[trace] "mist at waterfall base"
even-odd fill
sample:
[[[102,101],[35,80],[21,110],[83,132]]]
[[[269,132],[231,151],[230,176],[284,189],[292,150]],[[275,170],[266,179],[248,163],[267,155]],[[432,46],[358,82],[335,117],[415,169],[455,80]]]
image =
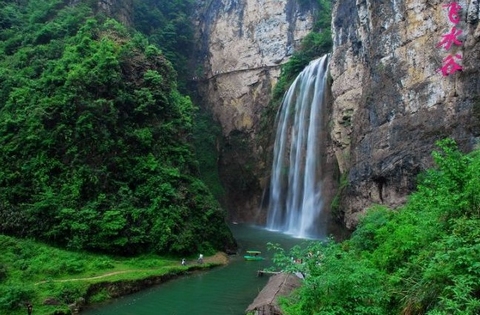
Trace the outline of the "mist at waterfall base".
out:
[[[327,79],[328,55],[312,61],[296,78],[285,95],[276,118],[277,129],[276,134],[269,192],[268,210],[266,228],[270,230],[279,231],[300,238],[324,238],[326,233],[326,223],[322,216],[323,202],[321,192],[322,187],[320,162],[322,143],[322,111],[325,101],[325,92]]]

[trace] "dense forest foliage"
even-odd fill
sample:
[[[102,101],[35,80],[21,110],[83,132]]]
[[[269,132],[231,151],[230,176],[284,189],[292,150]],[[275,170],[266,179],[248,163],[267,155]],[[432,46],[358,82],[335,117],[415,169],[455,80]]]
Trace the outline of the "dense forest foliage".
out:
[[[373,315],[394,314],[465,315],[480,314],[480,149],[467,155],[461,153],[452,139],[446,139],[438,142],[440,150],[432,152],[436,167],[419,176],[417,190],[410,196],[406,205],[395,211],[378,205],[369,210],[350,239],[341,243],[336,243],[332,240],[325,243],[314,242],[303,248],[297,247],[287,254],[277,247],[276,262],[280,268],[292,271],[301,271],[306,277],[304,284],[291,298],[285,300],[283,306],[287,314],[316,314],[343,315],[358,314]],[[303,258],[303,264],[292,264],[290,257]]]
[[[0,233],[36,239],[73,249],[83,249],[122,254],[149,252],[176,254],[205,252],[223,248],[233,243],[231,234],[224,222],[224,212],[205,185],[198,178],[198,165],[191,144],[195,107],[189,99],[178,92],[176,73],[170,61],[165,57],[161,46],[153,45],[142,35],[130,31],[116,21],[92,14],[92,9],[85,4],[65,5],[63,1],[1,1],[0,10],[0,145]],[[165,39],[166,51],[172,51],[171,43]]]
[[[191,0],[133,0],[133,27],[147,37],[149,42],[160,47],[164,56],[171,62],[178,76],[177,87],[181,93],[189,95],[196,95],[196,91],[188,83],[194,72],[198,70],[198,64],[193,64],[195,47],[195,32],[192,19],[195,1]],[[205,107],[195,112],[193,123],[194,123],[193,141],[195,148],[196,159],[199,163],[200,178],[212,192],[218,201],[224,202],[225,192],[220,181],[217,164],[218,156],[217,143],[222,136],[220,124],[213,120],[213,116]]]
[[[136,30],[147,36],[150,42],[159,46],[166,57],[173,65],[179,76],[178,87],[181,92],[187,92],[185,82],[192,75],[189,67],[194,49],[194,28],[191,19],[194,1],[192,0],[134,0],[134,18],[133,25]]]

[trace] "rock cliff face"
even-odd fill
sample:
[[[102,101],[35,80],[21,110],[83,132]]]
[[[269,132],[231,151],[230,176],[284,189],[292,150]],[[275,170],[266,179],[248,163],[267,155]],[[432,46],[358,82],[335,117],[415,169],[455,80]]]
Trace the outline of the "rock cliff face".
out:
[[[341,192],[340,210],[346,226],[352,229],[366,208],[374,204],[383,204],[394,208],[403,204],[408,193],[414,189],[416,175],[432,165],[431,154],[436,140],[450,136],[456,139],[462,150],[469,151],[480,142],[480,0],[458,0],[458,18],[451,14],[452,2],[445,0],[337,0],[334,5],[332,27],[334,39],[334,50],[329,64],[332,79],[329,130],[333,142],[326,152],[335,152],[338,167],[348,184]],[[197,10],[194,17],[198,32],[198,42],[191,88],[198,91],[205,107],[209,109],[222,127],[223,140],[219,147],[221,153],[219,167],[227,193],[227,206],[232,220],[252,220],[256,214],[265,184],[260,182],[267,168],[263,154],[270,150],[255,143],[263,108],[269,103],[272,88],[280,75],[280,68],[312,28],[316,8],[314,0],[197,0]],[[100,9],[129,25],[131,0],[103,0],[98,3]],[[462,70],[443,77],[440,69],[445,66],[448,58],[453,58],[462,66]],[[454,37],[451,48],[445,45]],[[337,185],[326,183],[334,190]]]
[[[219,167],[222,180],[227,193],[226,206],[232,220],[251,221],[256,216],[263,188],[261,178],[265,176],[263,149],[254,139],[259,130],[262,110],[270,102],[271,90],[280,75],[280,66],[287,61],[300,42],[312,30],[317,7],[317,0],[196,0],[196,9],[192,17],[198,32],[198,44],[195,48],[192,78],[189,86],[192,90],[192,95],[198,95],[203,107],[213,113],[215,119],[222,127],[223,138],[218,147],[220,152]],[[133,18],[133,0],[97,0],[97,10],[130,26]],[[82,0],[70,0],[73,5]]]
[[[341,207],[347,227],[354,227],[360,214],[371,204],[382,204],[395,207],[405,202],[406,195],[414,188],[416,174],[432,165],[431,154],[435,141],[447,137],[454,137],[464,151],[470,150],[479,143],[480,129],[480,49],[479,0],[460,0],[456,2],[461,8],[458,22],[449,12],[448,1],[432,0],[399,0],[393,1],[353,0],[340,0],[335,3],[333,15],[334,49],[331,64],[333,107],[331,131],[340,171],[347,175],[348,186],[342,193]],[[447,56],[452,56],[464,69],[444,77],[439,69],[446,65]],[[454,27],[461,30],[461,35],[457,32],[459,43],[454,43],[450,49],[441,43]]]
[[[261,156],[262,148],[254,142],[254,135],[259,131],[259,123],[262,110],[269,102],[272,88],[280,74],[280,65],[286,62],[301,40],[312,28],[315,9],[315,1],[303,1],[304,5],[300,7],[297,0],[214,0],[197,2],[196,21],[200,46],[197,53],[196,70],[193,78],[206,107],[211,110],[215,118],[222,127],[224,141],[221,147],[220,170],[227,193],[227,206],[232,220],[243,220],[254,216],[261,198],[262,187],[259,178],[264,175]]]
[[[127,26],[131,26],[132,22],[133,14],[133,0],[99,0],[93,3],[96,5],[95,9],[100,12],[108,16],[117,20]],[[85,0],[70,0],[69,3],[71,5],[75,5]]]
[[[116,19],[125,25],[129,26],[132,24],[133,4],[133,0],[97,0],[97,10],[104,12],[108,16],[112,17]]]

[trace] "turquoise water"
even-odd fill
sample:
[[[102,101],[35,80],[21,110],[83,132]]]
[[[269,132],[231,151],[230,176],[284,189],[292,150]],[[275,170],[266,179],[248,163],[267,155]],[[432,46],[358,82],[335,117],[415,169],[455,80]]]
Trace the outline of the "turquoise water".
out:
[[[99,306],[81,313],[83,315],[200,315],[240,315],[245,314],[245,310],[268,281],[268,276],[257,277],[257,271],[272,265],[272,252],[267,251],[267,242],[278,243],[285,249],[289,249],[294,245],[302,243],[304,240],[290,237],[286,235],[270,231],[257,227],[239,224],[230,226],[239,246],[239,254],[235,256],[230,256],[230,263],[226,266],[218,267],[211,270],[172,280],[163,284],[147,289],[141,292],[117,299],[106,305]],[[260,250],[266,259],[262,261],[246,261],[242,258],[246,250]]]

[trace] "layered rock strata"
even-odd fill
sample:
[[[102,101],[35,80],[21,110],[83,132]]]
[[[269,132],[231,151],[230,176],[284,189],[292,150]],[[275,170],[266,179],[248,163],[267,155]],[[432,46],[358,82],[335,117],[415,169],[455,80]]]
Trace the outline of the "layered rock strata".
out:
[[[429,0],[398,0],[394,1],[350,0],[340,0],[335,3],[333,16],[334,50],[331,63],[333,106],[331,133],[340,170],[346,177],[348,184],[342,195],[341,207],[347,227],[353,228],[364,211],[373,204],[383,204],[394,208],[404,203],[407,195],[414,189],[416,175],[432,165],[431,153],[437,140],[447,137],[454,137],[463,151],[469,151],[479,142],[480,130],[480,82],[479,78],[480,52],[479,0],[461,0],[454,2],[461,7],[458,23],[452,23],[451,1]],[[450,55],[464,68],[443,77],[441,70]],[[453,27],[462,32],[456,32],[458,41],[447,48],[445,35],[452,33]]]
[[[223,142],[219,164],[223,183],[227,191],[227,204],[232,220],[250,220],[255,216],[261,196],[260,178],[264,175],[264,166],[262,162],[262,148],[253,141],[258,130],[262,112],[269,103],[272,89],[280,74],[280,66],[287,61],[302,39],[312,30],[315,10],[314,1],[306,1],[303,7],[294,0],[213,0],[208,2],[202,1],[197,3],[198,8],[196,17],[200,47],[197,54],[196,71],[192,78],[195,83],[206,107],[211,110],[215,118],[222,127]]]

